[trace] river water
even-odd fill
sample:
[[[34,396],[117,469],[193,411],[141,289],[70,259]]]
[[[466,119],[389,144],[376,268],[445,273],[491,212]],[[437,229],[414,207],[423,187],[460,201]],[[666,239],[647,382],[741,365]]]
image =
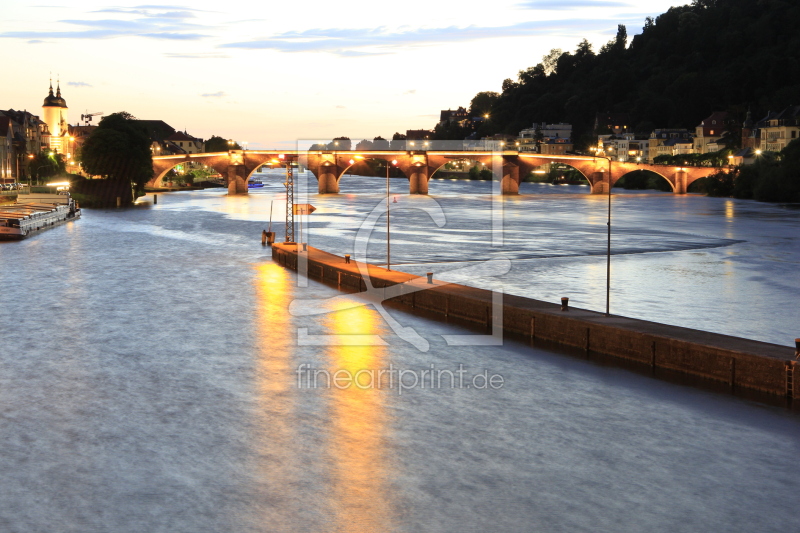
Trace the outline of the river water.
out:
[[[0,531],[216,532],[351,531],[792,531],[799,524],[800,420],[796,411],[673,383],[506,339],[501,346],[448,346],[442,336],[481,334],[391,309],[392,317],[430,342],[425,352],[400,339],[372,305],[339,310],[336,289],[297,277],[273,263],[259,241],[273,208],[273,228],[282,236],[281,178],[268,178],[268,186],[243,199],[212,190],[159,195],[159,202],[121,210],[87,210],[83,219],[0,248]],[[704,197],[622,193],[613,196],[612,312],[790,345],[798,330],[798,211],[787,207]],[[605,198],[585,194],[586,187],[523,185],[522,196],[493,203],[486,183],[431,181],[431,200],[402,196],[402,181],[392,180],[399,200],[392,204],[392,263],[404,271],[461,274],[468,282],[552,301],[567,295],[576,306],[602,310],[605,304]],[[338,253],[352,253],[358,229],[381,200],[384,181],[344,177],[341,195],[306,198],[318,208],[302,228],[310,244]],[[380,218],[366,252],[371,261],[385,261],[384,218]],[[292,316],[292,301],[313,299],[329,313]],[[338,386],[324,376],[361,371],[360,386]],[[503,208],[503,242],[492,241],[492,218]],[[446,222],[441,229],[419,206],[436,215],[439,206]],[[511,271],[503,271],[486,259],[510,259]]]

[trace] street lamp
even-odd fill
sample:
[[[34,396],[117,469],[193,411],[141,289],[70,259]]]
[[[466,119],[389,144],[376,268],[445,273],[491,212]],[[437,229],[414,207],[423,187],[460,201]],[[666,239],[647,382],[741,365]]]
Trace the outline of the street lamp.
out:
[[[387,221],[387,270],[391,270],[390,253],[390,176],[390,165],[387,160],[386,185],[386,191]],[[397,160],[392,160],[391,165],[397,166]]]
[[[611,193],[612,183],[611,158],[605,155],[605,153],[599,148],[595,150],[596,157],[602,157],[608,161],[608,189],[607,242],[607,272],[606,295],[606,305],[605,316],[610,317],[610,289],[611,245]]]

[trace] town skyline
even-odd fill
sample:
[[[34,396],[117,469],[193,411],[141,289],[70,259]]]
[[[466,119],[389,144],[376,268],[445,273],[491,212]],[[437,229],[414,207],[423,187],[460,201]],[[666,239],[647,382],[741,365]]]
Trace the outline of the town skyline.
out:
[[[55,86],[59,82],[69,108],[69,122],[76,125],[83,113],[126,111],[141,119],[165,121],[202,139],[219,134],[247,144],[251,148],[292,148],[298,141],[348,135],[355,140],[434,127],[440,110],[469,105],[469,100],[479,91],[499,91],[503,80],[536,63],[553,47],[571,51],[585,37],[596,49],[613,37],[618,24],[627,24],[631,36],[640,32],[646,18],[686,2],[656,1],[642,7],[626,1],[574,0],[565,2],[536,1],[499,3],[487,11],[482,3],[461,3],[458,9],[407,1],[399,11],[396,7],[376,8],[374,4],[356,1],[335,10],[313,3],[246,11],[248,4],[233,4],[221,11],[218,4],[203,2],[186,5],[151,6],[128,2],[110,8],[98,3],[83,4],[79,9],[66,5],[35,6],[25,3],[7,7],[0,34],[11,56],[25,59],[19,82],[4,91],[5,106],[38,114],[51,77]]]

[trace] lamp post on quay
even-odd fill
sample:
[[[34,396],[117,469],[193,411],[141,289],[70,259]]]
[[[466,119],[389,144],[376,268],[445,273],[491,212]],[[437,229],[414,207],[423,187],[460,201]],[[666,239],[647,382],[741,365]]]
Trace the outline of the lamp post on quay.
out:
[[[397,166],[397,160],[392,160],[391,163],[387,160],[386,171],[386,185],[387,227],[387,270],[391,270],[390,251],[390,166]]]
[[[608,191],[607,226],[607,264],[606,297],[606,303],[605,316],[610,317],[610,281],[611,259],[611,195],[612,181],[611,160],[610,156],[606,156],[604,151],[599,147],[594,149],[596,157],[600,157],[606,159],[608,163]]]

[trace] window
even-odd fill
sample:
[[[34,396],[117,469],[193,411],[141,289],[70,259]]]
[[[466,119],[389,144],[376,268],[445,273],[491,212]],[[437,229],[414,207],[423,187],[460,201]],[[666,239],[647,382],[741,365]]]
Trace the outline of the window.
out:
[[[714,135],[714,130],[710,130],[710,135]]]
[[[791,138],[794,139],[796,138],[797,131],[795,130],[794,129],[791,133]]]

